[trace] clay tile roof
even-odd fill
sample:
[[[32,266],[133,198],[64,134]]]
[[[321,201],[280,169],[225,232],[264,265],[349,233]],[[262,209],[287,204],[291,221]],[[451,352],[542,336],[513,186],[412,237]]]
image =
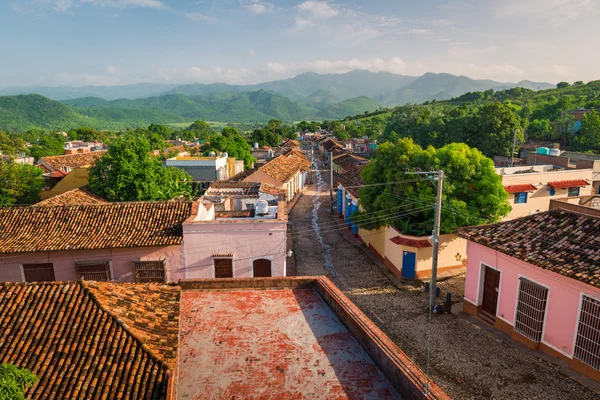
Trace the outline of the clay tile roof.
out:
[[[50,175],[51,178],[62,178],[68,175],[68,172],[66,172],[62,170],[56,170],[50,173]]]
[[[538,188],[531,184],[520,184],[518,185],[514,185],[504,186],[505,189],[508,193],[513,194],[523,192],[538,190],[536,189]]]
[[[96,291],[88,289],[83,282],[71,283],[50,282],[46,283],[0,283],[0,343],[4,343],[0,356],[0,363],[8,363],[29,369],[40,378],[25,394],[27,399],[137,399],[164,398],[170,372],[164,362],[150,352],[144,341],[145,335],[138,336],[126,327],[128,319],[121,320],[111,313],[110,309],[118,300],[102,304],[111,294],[106,292],[101,298]],[[151,304],[155,307],[154,314],[161,314],[163,301]],[[139,306],[139,302],[135,300],[134,305]],[[169,291],[165,296],[173,296]]]
[[[580,214],[560,209],[556,209],[501,223],[480,226],[459,228],[456,234],[470,241],[500,252],[533,265],[600,288],[600,218]]]
[[[287,156],[281,155],[271,160],[267,163],[258,169],[262,171],[282,183],[288,182],[300,170],[309,170],[311,167],[311,163],[306,159],[296,154],[292,154]]]
[[[107,152],[105,151],[95,151],[97,152],[83,153],[78,153],[66,155],[43,157],[37,162],[45,166],[49,166],[53,170],[71,168],[78,168],[93,165],[98,157],[100,157]]]
[[[573,187],[578,187],[587,186],[590,184],[585,180],[580,180],[568,180],[562,181],[548,182],[548,185],[554,188],[555,189],[561,189]]]
[[[361,166],[355,166],[351,168],[340,174],[337,174],[334,178],[336,185],[340,185],[344,187],[350,194],[356,198],[360,197],[359,196],[358,191],[361,188],[357,187],[365,184],[360,175],[361,171]]]
[[[398,245],[402,245],[417,248],[423,248],[432,247],[431,243],[426,239],[418,239],[420,240],[414,239],[404,238],[404,237],[397,235],[389,240]]]
[[[342,147],[341,145],[332,139],[330,138],[328,138],[326,139],[320,143],[326,151],[331,151],[333,148],[338,147]]]
[[[284,147],[299,147],[300,145],[298,141],[293,139],[287,139],[279,146]]]
[[[0,254],[28,252],[117,248],[172,245],[181,244],[183,236],[181,223],[190,216],[193,202],[189,201],[170,201],[168,202],[145,202],[90,204],[71,206],[25,207],[8,207],[0,208]]]
[[[52,197],[34,204],[33,207],[40,206],[76,205],[91,204],[104,204],[108,202],[101,197],[94,194],[83,187],[81,188],[77,188]]]

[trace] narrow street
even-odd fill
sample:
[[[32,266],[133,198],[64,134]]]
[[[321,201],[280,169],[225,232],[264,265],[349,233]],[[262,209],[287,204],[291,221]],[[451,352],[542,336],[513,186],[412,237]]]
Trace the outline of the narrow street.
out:
[[[599,394],[566,376],[559,367],[516,348],[505,336],[479,327],[462,318],[449,314],[434,314],[432,323],[428,324],[427,306],[429,297],[420,287],[398,283],[359,241],[352,236],[344,221],[330,215],[328,173],[316,174],[315,182],[306,189],[290,214],[295,260],[298,275],[327,275],[356,304],[425,371],[427,367],[429,354],[430,375],[449,396],[458,399],[582,399],[597,399]],[[450,290],[455,299],[461,299],[464,281],[464,276],[446,280],[440,283],[443,298],[445,292]],[[319,159],[319,168],[323,169],[323,160]],[[430,335],[428,352],[428,330]]]

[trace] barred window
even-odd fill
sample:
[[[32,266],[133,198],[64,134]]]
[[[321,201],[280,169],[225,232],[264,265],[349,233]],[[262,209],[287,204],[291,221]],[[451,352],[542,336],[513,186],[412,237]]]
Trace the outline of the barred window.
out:
[[[135,277],[135,282],[139,283],[148,282],[155,282],[162,283],[166,282],[166,271],[165,273],[166,263],[164,258],[159,260],[135,260],[133,261]]]
[[[600,371],[600,300],[584,295],[583,295],[577,334],[574,352],[574,357]]]
[[[233,277],[233,258],[214,258],[215,278],[229,278]]]
[[[77,278],[81,280],[100,281],[111,281],[110,266],[109,261],[99,261],[97,262],[76,262],[76,268]]]
[[[530,339],[536,342],[541,341],[544,320],[548,293],[548,289],[524,278],[520,278],[519,292],[517,305],[517,309],[515,321],[515,330]]]

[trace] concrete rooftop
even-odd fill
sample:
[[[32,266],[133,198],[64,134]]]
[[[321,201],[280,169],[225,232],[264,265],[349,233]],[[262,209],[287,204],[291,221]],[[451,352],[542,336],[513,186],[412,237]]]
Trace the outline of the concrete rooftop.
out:
[[[179,399],[292,399],[387,399],[400,397],[391,384],[315,289],[296,289],[187,290],[182,292],[180,309],[179,366],[177,391]]]

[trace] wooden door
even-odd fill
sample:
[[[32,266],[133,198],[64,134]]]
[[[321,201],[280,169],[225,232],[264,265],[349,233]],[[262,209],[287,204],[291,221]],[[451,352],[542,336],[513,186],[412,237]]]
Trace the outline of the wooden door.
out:
[[[267,259],[259,259],[253,261],[253,276],[256,277],[270,277],[272,276],[271,271],[271,261]]]
[[[500,277],[500,273],[499,271],[486,266],[485,269],[484,281],[483,290],[483,295],[482,310],[496,317],[498,295],[499,291]]]
[[[416,253],[404,251],[403,253],[402,270],[402,277],[409,279],[415,279],[416,263]]]
[[[216,258],[214,259],[215,271],[215,278],[233,278],[233,273],[232,258],[226,258],[220,259]]]
[[[54,271],[52,263],[43,263],[39,264],[23,264],[23,270],[25,277],[25,282],[41,282],[54,281],[55,279]]]

